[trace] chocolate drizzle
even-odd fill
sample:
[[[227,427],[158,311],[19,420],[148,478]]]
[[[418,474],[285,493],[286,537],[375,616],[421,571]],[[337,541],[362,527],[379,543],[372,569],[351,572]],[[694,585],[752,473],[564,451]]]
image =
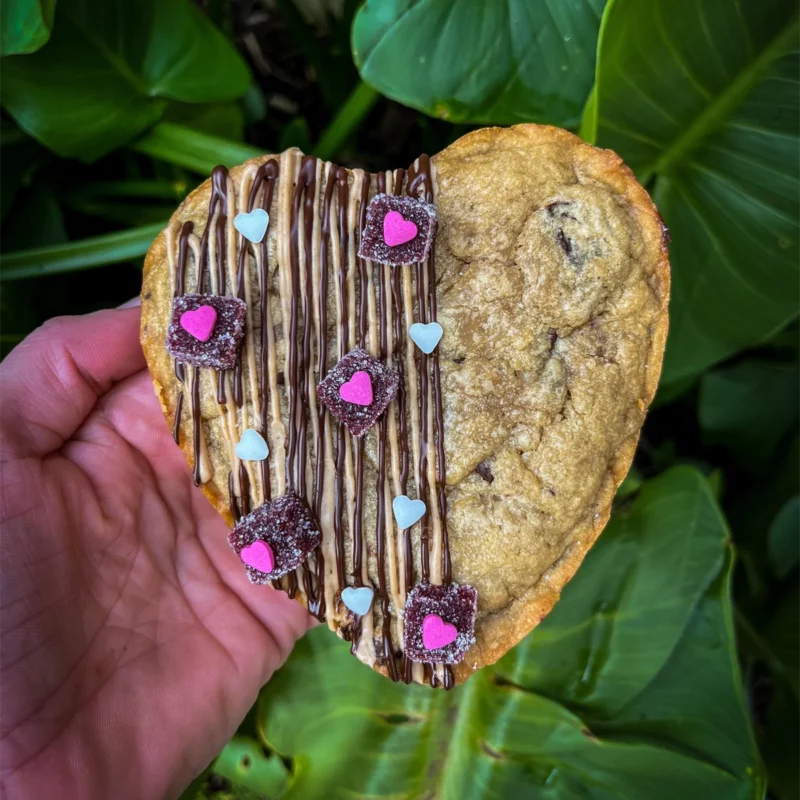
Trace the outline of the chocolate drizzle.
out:
[[[215,212],[219,209],[220,217],[224,216],[224,210],[227,200],[227,186],[228,170],[223,166],[218,166],[213,169],[211,178],[212,184],[212,193],[210,198],[206,225],[201,240],[199,262],[197,266],[197,294],[205,294],[205,270],[208,257],[208,246],[210,233]],[[191,409],[193,429],[193,441],[194,463],[193,477],[195,485],[199,486],[201,482],[201,432],[200,428],[199,367],[194,367],[192,371],[191,392]],[[218,266],[222,263],[223,282],[218,285],[218,294],[225,294],[224,275],[224,249],[219,249]],[[220,376],[220,385],[224,382]]]
[[[198,274],[197,293],[201,294],[205,293],[205,271],[208,253],[208,243],[214,214],[218,208],[224,209],[227,201],[227,184],[228,170],[222,165],[214,167],[211,174],[212,192],[208,207],[207,223],[202,236],[200,248],[200,255],[198,267]],[[223,278],[217,289],[219,294],[225,294],[224,273]],[[221,209],[220,214],[225,213]]]
[[[261,400],[261,410],[260,425],[262,434],[266,437],[268,426],[267,412],[268,404],[267,382],[269,345],[267,321],[269,317],[269,286],[268,229],[259,245],[260,263],[259,287],[260,285],[261,357],[260,386]],[[279,165],[276,159],[270,159],[259,168],[254,179],[248,199],[248,212],[253,210],[258,193],[263,182],[265,188],[262,208],[269,212],[271,208],[275,182],[279,174]],[[271,497],[270,474],[269,463],[266,459],[261,462],[261,476],[265,501],[269,501]],[[242,292],[244,284],[245,248],[240,246],[240,262],[238,270],[238,284]],[[239,370],[239,379],[241,382],[241,374]]]
[[[385,413],[378,422],[378,475],[376,484],[377,502],[376,536],[380,602],[382,619],[382,631],[383,659],[387,665],[389,676],[395,683],[399,678],[398,670],[395,659],[390,630],[390,617],[389,600],[386,585],[385,555],[387,534],[386,527],[386,449],[387,419]],[[388,359],[388,337],[387,296],[385,283],[379,267],[378,289],[379,293],[379,316],[380,358],[385,364]]]
[[[437,320],[435,256],[432,248],[428,260],[409,266],[383,266],[357,257],[353,275],[351,253],[362,237],[371,189],[369,174],[362,176],[358,198],[351,197],[351,173],[333,164],[325,166],[323,191],[317,187],[320,161],[308,155],[300,161],[297,179],[285,191],[291,218],[278,231],[285,231],[289,264],[280,265],[285,316],[281,321],[286,348],[287,444],[283,466],[288,490],[307,500],[318,521],[332,507],[335,598],[337,606],[350,576],[355,587],[371,585],[364,577],[365,436],[353,440],[355,476],[349,472],[348,433],[343,424],[330,418],[323,403],[317,403],[313,440],[313,476],[309,475],[309,426],[315,382],[323,380],[329,369],[328,301],[334,291],[337,298],[337,356],[341,360],[355,345],[369,350],[368,329],[376,307],[369,295],[375,287],[379,360],[400,372],[400,386],[395,402],[376,424],[376,562],[381,624],[376,656],[393,680],[411,681],[413,663],[393,645],[391,593],[395,577],[389,580],[387,558],[398,545],[402,547],[403,567],[399,580],[400,600],[414,586],[415,568],[412,529],[398,530],[399,542],[392,536],[387,459],[390,425],[395,487],[408,494],[410,467],[409,403],[417,402],[419,411],[418,496],[429,506],[420,526],[420,581],[431,581],[431,514],[434,502],[441,528],[441,581],[453,580],[448,542],[443,400],[438,350],[428,355],[415,350],[418,398],[409,398],[406,384],[407,312],[403,284],[404,270],[413,269],[417,318],[422,324]],[[231,293],[248,302],[248,254],[258,255],[259,283],[260,357],[258,383],[260,415],[257,424],[265,438],[269,429],[269,371],[275,369],[271,340],[268,235],[257,245],[236,234],[236,269]],[[226,243],[228,215],[228,170],[217,166],[212,173],[208,220],[199,247],[197,292],[204,293],[212,225],[216,243],[213,262],[218,294],[226,294]],[[424,155],[407,170],[395,170],[388,191],[434,201],[433,176],[429,159]],[[325,619],[325,559],[321,546],[302,567],[302,584],[310,613]],[[270,213],[281,169],[278,160],[270,158],[255,171],[245,205],[248,213],[258,206]],[[253,510],[250,467],[240,461],[228,475],[231,514],[237,522]],[[201,480],[201,435],[198,369],[192,370],[190,383],[196,484]],[[185,294],[185,275],[192,224],[185,222],[179,235],[175,296]],[[450,666],[425,665],[426,679],[449,690],[455,683]],[[241,353],[233,373],[233,402],[241,409],[246,399]],[[351,625],[340,630],[357,652],[366,620],[355,614]],[[269,460],[259,464],[264,503],[272,499]],[[352,514],[352,574],[345,564],[345,522]],[[289,572],[283,585],[292,598],[298,592],[297,572]],[[326,500],[326,465],[333,461],[332,498]],[[387,172],[376,174],[375,193],[387,193]],[[178,442],[184,393],[178,397],[174,434]],[[218,402],[227,403],[225,374],[220,374]],[[338,267],[335,279],[331,274],[331,253],[338,248]],[[351,340],[349,310],[355,306],[355,341]],[[339,248],[331,241],[336,206]],[[345,480],[353,493],[353,507],[346,506]],[[176,377],[184,382],[184,365],[175,363]],[[435,457],[435,470],[428,479],[429,459]],[[285,163],[291,165],[295,156],[287,154]],[[332,451],[329,437],[336,425]]]
[[[363,511],[364,489],[364,437],[355,438],[356,452],[356,481],[353,529],[353,576],[355,587],[363,587]],[[367,263],[364,259],[358,258],[359,278],[359,301],[357,315],[358,347],[366,350],[366,339],[368,308],[367,290],[368,292]],[[362,179],[358,225],[359,241],[362,234],[366,219],[366,210],[369,197],[370,175],[366,173]]]
[[[427,445],[429,432],[428,414],[429,368],[428,362],[429,356],[421,351],[418,354],[418,374],[420,386],[419,399],[420,423],[419,484],[417,493],[419,498],[425,500],[428,496],[427,455]],[[426,202],[433,202],[428,157],[422,155],[416,163],[409,168],[407,192],[412,197],[422,188],[422,195]],[[426,301],[425,292],[426,266],[424,262],[418,262],[416,266],[416,297],[420,322],[424,324],[428,323],[429,305]],[[421,519],[421,578],[423,582],[428,582],[430,578],[429,527],[429,511]]]
[[[286,458],[287,487],[299,496],[305,498],[306,489],[307,405],[310,393],[311,345],[311,304],[312,284],[311,271],[316,184],[317,158],[306,155],[302,161],[292,200],[290,226],[290,249],[291,287],[289,327],[287,344],[288,354],[289,442]],[[302,347],[298,347],[299,310],[298,305],[301,284],[299,247],[301,212],[303,229],[304,285],[302,296],[303,338]],[[310,613],[319,614],[319,608],[308,562],[303,562],[303,583]]]
[[[178,396],[173,426],[173,438],[176,444],[180,444],[180,425],[182,416],[183,400],[183,391],[180,391]],[[183,367],[177,361],[175,365],[180,365],[181,369],[181,375],[183,372]]]
[[[179,297],[185,294],[185,276],[188,253],[188,241],[194,227],[192,221],[187,221],[182,225],[179,237],[178,254],[178,260],[176,269],[174,297]],[[176,443],[180,445],[180,427],[182,416],[184,393],[182,388],[178,396],[176,411],[173,427],[173,437]],[[185,372],[184,365],[176,359],[174,365],[175,374],[178,381],[183,384],[185,379]]]
[[[428,413],[427,404],[428,382],[428,360],[432,367],[436,456],[436,479],[435,492],[442,533],[441,572],[443,584],[451,582],[452,574],[446,519],[446,466],[445,461],[443,407],[438,347],[429,355],[420,352],[421,401],[420,486],[418,494],[427,498],[427,459]],[[421,322],[428,323],[436,320],[437,314],[435,262],[435,240],[431,247],[427,262],[416,264],[417,284],[417,298]],[[434,199],[433,182],[429,157],[423,154],[408,170],[408,195],[419,193],[426,202],[433,203]],[[426,514],[422,521],[422,582],[429,580],[428,527]],[[454,679],[450,665],[443,665],[444,674],[443,685],[448,691],[454,684]],[[427,279],[427,304],[423,286]]]
[[[338,344],[338,359],[343,358],[348,348],[346,262],[348,250],[348,237],[347,214],[349,198],[349,183],[346,177],[342,180],[337,172],[338,200],[339,265],[337,279],[337,288],[339,295]],[[337,574],[339,586],[343,588],[346,584],[344,573],[344,535],[342,515],[344,499],[343,477],[345,462],[345,428],[343,423],[337,421],[336,456],[334,482],[334,525]]]

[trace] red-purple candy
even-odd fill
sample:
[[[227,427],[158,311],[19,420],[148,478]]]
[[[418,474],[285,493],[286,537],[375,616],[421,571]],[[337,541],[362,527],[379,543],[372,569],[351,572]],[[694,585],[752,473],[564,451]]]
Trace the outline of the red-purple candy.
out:
[[[246,304],[236,297],[194,294],[187,294],[174,299],[172,316],[167,335],[167,351],[178,361],[196,366],[217,369],[231,369],[235,366],[245,329],[246,313]],[[181,325],[181,317],[188,311],[194,311],[203,306],[211,306],[216,310],[217,316],[210,338],[206,341],[199,340]]]
[[[317,396],[335,418],[343,423],[354,436],[360,437],[372,426],[396,396],[399,384],[399,375],[396,370],[385,365],[374,358],[364,349],[356,348],[343,357],[339,362],[317,386]],[[343,384],[348,383],[356,372],[366,372],[370,377],[373,399],[371,405],[364,405],[348,402],[341,397],[340,390]]]
[[[230,545],[241,558],[243,548],[252,546],[257,541],[267,542],[271,550],[274,564],[272,572],[264,572],[245,563],[249,580],[255,584],[265,584],[297,568],[321,542],[319,527],[305,501],[294,493],[288,492],[283,496],[259,507],[242,519],[229,534],[228,539]]]
[[[437,220],[436,206],[412,197],[380,194],[373,197],[368,206],[365,227],[362,234],[358,253],[359,257],[383,264],[398,265],[426,261],[435,236]],[[416,227],[416,236],[405,242],[406,231],[412,230],[408,223]]]
[[[455,664],[462,661],[467,650],[475,643],[474,628],[477,609],[477,590],[470,586],[452,583],[441,585],[423,583],[417,585],[408,595],[404,615],[404,652],[414,662]],[[444,626],[454,626],[456,630],[455,640],[437,649],[426,649],[423,638],[423,627],[428,616],[439,617]]]

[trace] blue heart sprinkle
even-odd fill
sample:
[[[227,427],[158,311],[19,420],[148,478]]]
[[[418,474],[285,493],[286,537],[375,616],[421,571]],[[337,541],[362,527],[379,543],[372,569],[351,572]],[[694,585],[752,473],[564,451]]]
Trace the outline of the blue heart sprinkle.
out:
[[[360,588],[347,587],[342,591],[341,598],[346,607],[359,616],[363,616],[371,609],[374,593],[372,589],[367,587],[358,587]]]
[[[437,346],[443,334],[443,327],[437,322],[432,322],[427,324],[419,323],[412,324],[409,329],[409,335],[423,353],[430,354]]]
[[[249,428],[244,431],[240,440],[235,449],[236,456],[241,460],[252,461],[263,461],[268,457],[269,451],[267,443],[258,431]]]
[[[263,209],[256,209],[248,213],[244,212],[238,213],[234,219],[234,226],[237,231],[250,241],[256,243],[260,243],[263,239],[266,233],[269,222],[269,214]]]
[[[420,500],[412,500],[404,495],[396,497],[393,501],[392,506],[395,518],[400,529],[407,529],[414,525],[417,521],[421,519],[426,512],[426,506],[424,502]]]

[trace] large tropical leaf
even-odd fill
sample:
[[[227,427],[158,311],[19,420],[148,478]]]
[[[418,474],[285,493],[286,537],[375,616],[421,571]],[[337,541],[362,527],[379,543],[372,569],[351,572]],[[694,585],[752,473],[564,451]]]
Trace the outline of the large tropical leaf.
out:
[[[56,0],[5,0],[0,5],[0,56],[31,53],[43,46],[48,41],[52,29]]]
[[[363,79],[388,97],[432,115],[455,122],[502,124],[536,121],[569,126],[576,125],[592,82],[597,33],[605,0],[493,0],[368,0],[355,18],[352,43],[354,59]]]
[[[700,423],[706,443],[727,446],[742,467],[757,475],[768,467],[779,445],[796,426],[800,415],[800,368],[796,365],[749,359],[733,366],[721,368],[704,375],[701,382],[698,410]]]
[[[663,375],[667,383],[686,378],[740,349],[766,340],[797,314],[798,276],[798,107],[797,10],[795,0],[763,0],[731,3],[712,0],[611,0],[606,10],[599,44],[596,85],[582,131],[599,145],[616,150],[646,183],[652,183],[654,198],[672,232],[673,293],[670,336]]]
[[[5,58],[0,96],[6,108],[22,128],[60,155],[94,159],[133,138],[160,118],[169,99],[192,103],[228,101],[245,93],[249,82],[249,72],[234,48],[189,0],[59,0],[53,34],[49,42],[35,54]]]
[[[3,254],[0,260],[0,282],[93,268],[141,258],[147,251],[155,238],[167,223],[168,217],[161,222],[63,244]]]
[[[305,799],[365,796],[373,798],[578,798],[719,799],[756,797],[762,786],[761,769],[748,726],[733,647],[729,592],[731,558],[727,530],[705,479],[692,468],[678,468],[647,484],[628,510],[617,514],[549,617],[495,668],[485,668],[451,693],[392,683],[367,671],[328,630],[316,629],[298,645],[291,659],[264,690],[258,711],[263,740],[294,761],[287,796]]]

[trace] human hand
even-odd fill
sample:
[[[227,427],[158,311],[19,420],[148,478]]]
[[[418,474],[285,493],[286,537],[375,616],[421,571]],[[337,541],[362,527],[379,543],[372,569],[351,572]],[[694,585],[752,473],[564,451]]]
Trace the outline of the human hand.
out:
[[[0,650],[0,794],[8,798],[156,798],[174,796],[210,762],[236,728],[263,685],[308,627],[310,618],[301,606],[268,587],[252,587],[226,542],[227,526],[193,483],[183,455],[173,443],[158,406],[138,340],[139,308],[125,308],[52,320],[19,345],[0,366],[0,461],[1,580],[2,646]]]

